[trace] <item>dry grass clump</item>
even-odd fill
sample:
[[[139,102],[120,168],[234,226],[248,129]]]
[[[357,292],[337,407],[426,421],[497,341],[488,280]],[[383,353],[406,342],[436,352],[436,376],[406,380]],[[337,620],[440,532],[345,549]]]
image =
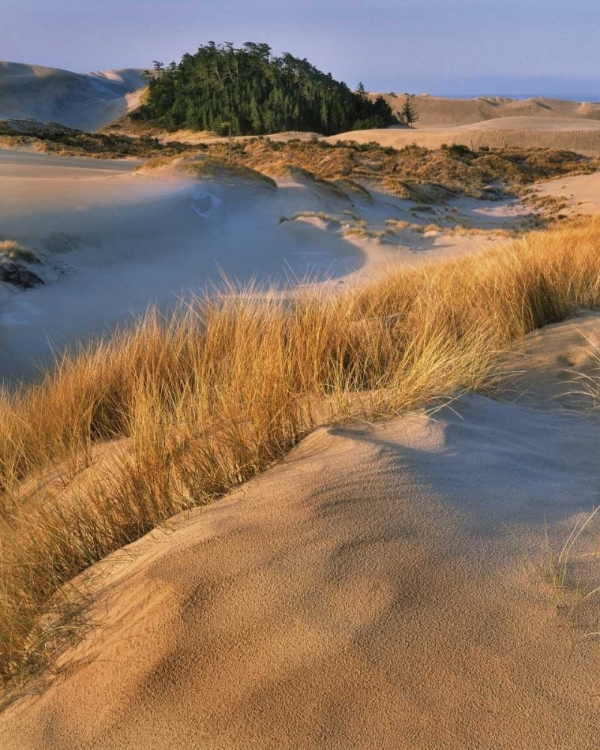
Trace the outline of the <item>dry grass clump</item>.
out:
[[[318,219],[328,224],[339,225],[342,223],[341,219],[333,215],[322,212],[304,211],[302,212],[298,212],[290,216],[281,216],[279,220],[279,224],[300,219]]]
[[[140,133],[139,137],[130,137],[129,135],[108,130],[104,132],[86,133],[55,123],[41,123],[24,120],[0,120],[0,138],[7,147],[32,146],[37,150],[58,155],[73,155],[105,159],[135,157],[140,158],[151,158],[157,155],[174,155],[189,151],[194,147],[184,143],[170,142],[165,145],[148,133]]]
[[[130,330],[65,355],[39,383],[0,396],[0,677],[4,680],[48,663],[73,602],[66,584],[87,566],[143,535],[179,511],[208,502],[276,462],[316,424],[345,419],[359,413],[369,419],[389,415],[465,389],[482,389],[493,383],[496,354],[511,341],[540,326],[566,318],[578,308],[600,305],[599,220],[560,231],[537,234],[480,255],[391,273],[384,278],[335,293],[312,286],[287,296],[253,288],[242,294],[233,289],[200,300],[166,320],[152,313]],[[112,441],[111,460],[100,465],[94,461],[98,450]]]
[[[264,138],[256,138],[231,144],[223,142],[203,146],[208,154],[224,157],[230,150],[234,161],[277,176],[272,170],[301,169],[328,181],[350,180],[356,183],[379,184],[385,189],[400,196],[421,203],[443,202],[453,195],[462,194],[477,198],[495,198],[507,193],[516,194],[526,185],[555,176],[593,172],[598,165],[591,159],[575,153],[553,149],[513,148],[473,151],[469,148],[457,146],[438,150],[432,150],[415,145],[397,149],[382,146],[376,143],[360,144],[350,141],[339,141],[334,144],[322,140],[277,142]]]
[[[0,242],[0,258],[6,258],[15,261],[21,261],[33,264],[36,264],[40,262],[38,256],[32,249],[28,248],[13,240],[4,240]]]
[[[271,177],[256,170],[238,163],[230,161],[226,158],[212,157],[201,155],[195,155],[184,157],[159,157],[151,160],[135,171],[146,172],[158,169],[171,167],[177,171],[197,178],[210,179],[226,179],[239,178],[254,181],[273,188],[277,188],[277,183]]]
[[[566,209],[569,207],[568,201],[565,199],[557,196],[549,195],[530,194],[525,197],[525,202],[534,207],[536,210],[550,214],[557,213]]]

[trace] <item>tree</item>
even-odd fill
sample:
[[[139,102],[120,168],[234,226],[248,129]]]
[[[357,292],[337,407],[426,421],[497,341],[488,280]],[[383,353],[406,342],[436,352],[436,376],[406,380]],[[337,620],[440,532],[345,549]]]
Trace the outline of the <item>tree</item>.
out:
[[[172,131],[181,128],[215,131],[227,136],[258,135],[291,130],[308,131],[331,135],[360,127],[382,128],[395,122],[391,107],[382,99],[372,100],[360,83],[358,92],[353,92],[346,84],[319,70],[308,61],[286,53],[278,57],[273,55],[270,47],[266,44],[247,42],[237,49],[230,41],[220,45],[209,41],[194,54],[184,54],[179,64],[166,66],[154,60],[154,71],[146,103],[132,114],[132,118],[149,122]]]
[[[359,95],[364,95],[366,94],[366,90],[363,83],[359,81],[356,91]]]
[[[411,100],[411,97],[407,96],[405,100],[404,104],[400,113],[400,118],[401,122],[411,128],[415,122],[419,120],[419,116],[415,109]]]

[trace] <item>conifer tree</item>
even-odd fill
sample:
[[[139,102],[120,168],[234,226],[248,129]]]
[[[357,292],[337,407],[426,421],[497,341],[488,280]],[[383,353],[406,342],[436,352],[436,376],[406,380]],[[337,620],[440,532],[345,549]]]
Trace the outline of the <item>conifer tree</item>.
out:
[[[344,83],[334,80],[331,75],[318,70],[305,59],[296,58],[287,52],[276,58],[267,44],[248,42],[236,49],[231,42],[219,46],[212,41],[199,48],[195,54],[185,54],[179,64],[164,65],[154,61],[155,74],[150,82],[147,102],[131,116],[152,122],[169,130],[184,128],[196,130],[210,130],[229,135],[257,135],[289,130],[314,131],[329,135],[364,127],[385,127],[395,121],[391,108],[382,98],[372,102],[361,83],[359,92],[352,92]]]
[[[400,113],[400,118],[403,123],[409,127],[412,127],[413,124],[419,120],[419,116],[415,109],[411,100],[411,97],[407,96],[405,100],[404,104]]]

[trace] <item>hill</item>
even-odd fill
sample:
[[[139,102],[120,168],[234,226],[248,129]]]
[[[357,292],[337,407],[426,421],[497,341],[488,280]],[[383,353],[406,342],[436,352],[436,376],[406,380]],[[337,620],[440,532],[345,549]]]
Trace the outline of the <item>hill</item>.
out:
[[[138,105],[141,89],[146,85],[142,69],[124,69],[80,74],[55,68],[0,61],[0,119],[33,119],[40,122],[50,121],[81,130],[94,131],[126,114]]]
[[[430,96],[425,94],[410,97],[419,117],[416,127],[421,128],[432,126],[461,126],[508,117],[533,117],[554,118],[561,117],[600,120],[600,103],[580,102],[546,98],[513,99],[504,97],[492,96],[463,99]],[[406,98],[406,94],[389,93],[369,93],[372,99],[382,97],[390,106],[394,112],[399,112]]]
[[[414,128],[393,128],[364,130],[359,133],[349,131],[329,139],[333,143],[342,140],[356,141],[363,144],[374,142],[386,147],[402,148],[408,145],[417,145],[430,149],[439,149],[445,144],[457,144],[476,150],[483,148],[534,148],[557,149],[592,156],[600,154],[600,122],[593,119],[572,117],[544,116],[522,116],[502,117],[459,126],[431,125]]]

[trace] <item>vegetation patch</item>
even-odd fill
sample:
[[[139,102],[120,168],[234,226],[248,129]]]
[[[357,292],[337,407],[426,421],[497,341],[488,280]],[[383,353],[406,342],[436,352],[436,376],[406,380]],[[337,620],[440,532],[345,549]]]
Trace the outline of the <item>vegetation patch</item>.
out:
[[[200,155],[185,157],[161,157],[150,161],[135,171],[144,172],[171,167],[176,171],[200,179],[240,179],[254,181],[273,188],[277,188],[277,183],[272,178],[265,174],[237,162],[230,161],[225,158]]]
[[[269,45],[248,42],[239,49],[228,43],[221,45],[210,42],[192,54],[185,54],[179,64],[173,63],[166,68],[157,62],[155,78],[149,74],[149,88],[146,102],[131,115],[131,119],[158,125],[172,132],[184,128],[194,131],[214,131],[225,136],[299,131],[318,132],[328,135],[358,129],[385,127],[397,121],[390,106],[381,96],[372,102],[363,89],[355,92],[304,60],[287,53],[280,57],[273,56]]]
[[[12,126],[3,130],[0,122],[0,136],[4,131],[9,145],[29,144],[50,153],[108,158],[142,158],[151,160],[151,165],[158,165],[157,159],[171,160],[176,157],[206,156],[226,164],[249,168],[275,178],[288,176],[324,187],[342,196],[359,197],[371,201],[370,188],[378,188],[417,203],[443,203],[453,196],[464,195],[479,199],[498,199],[508,195],[521,196],[528,185],[554,177],[595,172],[597,166],[596,160],[575,153],[551,149],[504,148],[473,151],[462,146],[457,152],[448,148],[435,151],[413,145],[398,150],[375,143],[360,144],[350,141],[338,141],[335,145],[320,139],[275,141],[268,138],[224,139],[210,143],[185,144],[174,142],[164,144],[154,137],[133,137],[116,133],[84,133],[60,126],[50,128],[39,123],[28,123],[23,135]]]
[[[442,150],[436,151],[411,145],[402,149],[384,148],[376,144],[357,144],[350,141],[339,141],[336,145],[323,140],[275,142],[264,137],[245,141],[223,142],[203,145],[203,152],[232,160],[276,177],[288,174],[299,178],[322,179],[337,185],[345,192],[367,198],[362,191],[375,187],[420,204],[442,203],[459,194],[479,199],[494,199],[520,195],[524,187],[538,181],[569,174],[592,173],[596,168],[595,160],[577,154],[549,149],[525,149],[505,148],[492,151],[469,152],[471,156],[458,158]],[[350,181],[359,187],[352,192]]]
[[[287,297],[256,288],[204,298],[166,320],[151,313],[133,329],[63,355],[39,383],[0,394],[0,677],[5,681],[49,663],[64,631],[74,588],[65,584],[98,560],[143,535],[179,511],[211,501],[272,465],[317,424],[360,417],[372,420],[463,391],[488,389],[495,381],[498,352],[533,329],[568,318],[576,309],[600,306],[600,277],[598,271],[599,220],[590,220],[558,231],[528,234],[524,239],[481,254],[391,273],[382,279],[334,293],[312,287]],[[95,457],[101,448],[110,449],[113,460],[105,471]]]
[[[0,261],[3,259],[8,259],[14,261],[23,261],[32,264],[39,264],[40,262],[39,258],[35,251],[29,248],[24,246],[17,242],[12,240],[4,240],[0,242]]]
[[[0,241],[0,281],[11,285],[23,290],[42,285],[44,284],[44,280],[27,266],[29,265],[38,265],[40,261],[36,253],[32,250],[12,240]]]

